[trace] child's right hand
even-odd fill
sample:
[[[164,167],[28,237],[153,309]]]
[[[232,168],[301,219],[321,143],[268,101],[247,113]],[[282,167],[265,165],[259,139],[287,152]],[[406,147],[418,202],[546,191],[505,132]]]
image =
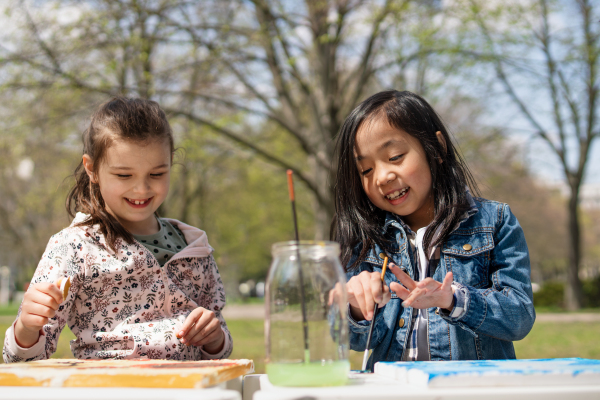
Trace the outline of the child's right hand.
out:
[[[348,293],[348,299],[350,306],[350,311],[353,318],[357,321],[364,320],[372,320],[376,303],[381,308],[391,300],[390,288],[381,282],[381,272],[370,272],[364,271],[349,280],[346,285]]]
[[[219,320],[213,311],[200,307],[198,307],[190,312],[176,336],[186,345],[201,346],[210,354],[217,354],[222,350],[225,342],[225,335],[223,331]]]
[[[21,313],[15,325],[15,337],[19,346],[26,348],[30,347],[38,341],[40,335],[39,332],[42,327],[48,323],[49,318],[54,317],[60,305],[63,301],[63,296],[59,288],[59,283],[53,283],[45,282],[33,285],[28,289],[24,296],[21,308]]]

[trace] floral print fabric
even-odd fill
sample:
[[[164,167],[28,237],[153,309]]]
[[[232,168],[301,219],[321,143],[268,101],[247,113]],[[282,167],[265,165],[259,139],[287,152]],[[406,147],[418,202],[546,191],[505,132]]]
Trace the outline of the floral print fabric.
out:
[[[41,282],[56,282],[61,276],[71,276],[72,284],[68,296],[55,315],[44,328],[39,342],[27,350],[18,346],[14,337],[14,323],[6,333],[3,356],[5,362],[31,361],[49,358],[55,351],[59,335],[66,323],[77,338],[70,343],[74,357],[81,359],[136,358],[191,360],[226,358],[232,352],[232,340],[221,311],[225,305],[225,295],[222,282],[204,232],[175,220],[168,220],[183,232],[188,246],[174,256],[162,267],[151,253],[137,241],[131,244],[121,241],[117,245],[117,253],[112,251],[97,227],[73,227],[74,223],[85,220],[88,216],[79,212],[71,226],[52,236],[33,277],[31,285]],[[181,344],[176,335],[188,314],[199,306],[213,311],[220,321],[225,337],[224,349],[217,355],[205,353],[202,348]]]

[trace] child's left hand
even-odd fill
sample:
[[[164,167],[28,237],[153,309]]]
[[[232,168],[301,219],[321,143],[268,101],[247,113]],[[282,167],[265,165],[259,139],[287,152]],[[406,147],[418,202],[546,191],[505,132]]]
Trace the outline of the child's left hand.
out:
[[[390,289],[396,293],[403,301],[402,305],[405,307],[412,307],[418,309],[437,307],[451,311],[453,307],[453,294],[454,290],[451,285],[453,281],[453,275],[451,271],[447,273],[442,283],[438,282],[431,278],[427,278],[420,282],[416,282],[412,279],[401,269],[397,265],[390,264],[390,270],[398,279],[402,285],[393,281],[390,285]]]
[[[219,321],[214,312],[199,306],[190,313],[184,322],[177,335],[181,342],[187,345],[198,346],[203,346],[204,350],[211,354],[216,354],[222,350],[225,340],[225,336]]]

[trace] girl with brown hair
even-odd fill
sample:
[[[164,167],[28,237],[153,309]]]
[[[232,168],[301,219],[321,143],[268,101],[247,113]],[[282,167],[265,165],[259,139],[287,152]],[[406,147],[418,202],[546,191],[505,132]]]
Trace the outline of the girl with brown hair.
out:
[[[51,237],[22,303],[15,322],[6,332],[3,356],[5,362],[31,361],[49,358],[55,352],[59,334],[67,323],[77,339],[71,342],[71,349],[75,357],[82,359],[131,358],[151,358],[189,360],[225,358],[232,352],[232,340],[221,311],[225,304],[223,285],[205,232],[176,220],[158,217],[156,211],[168,194],[174,148],[172,131],[164,113],[156,102],[137,98],[116,97],[98,107],[83,135],[83,157],[75,172],[76,182],[66,200],[67,211],[75,218],[70,226]],[[71,288],[58,284],[64,278],[70,278]]]

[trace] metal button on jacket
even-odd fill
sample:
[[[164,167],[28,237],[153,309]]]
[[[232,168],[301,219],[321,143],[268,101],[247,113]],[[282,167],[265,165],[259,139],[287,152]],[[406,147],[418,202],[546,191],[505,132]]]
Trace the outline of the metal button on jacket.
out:
[[[387,256],[383,253],[380,253],[379,256],[382,260],[383,259]]]
[[[463,247],[464,250],[467,251],[471,251],[472,249],[472,245],[468,244],[464,244]]]
[[[405,322],[404,318],[401,318],[399,321],[399,327],[402,328],[403,328],[404,324],[405,326]]]

